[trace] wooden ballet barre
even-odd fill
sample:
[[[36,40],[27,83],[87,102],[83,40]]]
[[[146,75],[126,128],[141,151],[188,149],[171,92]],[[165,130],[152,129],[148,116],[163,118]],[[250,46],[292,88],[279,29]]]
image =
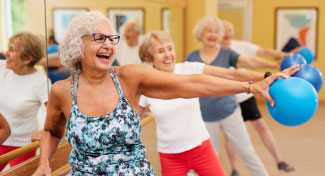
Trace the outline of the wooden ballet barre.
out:
[[[40,141],[36,141],[32,143],[25,146],[12,151],[0,156],[0,165],[1,165],[7,162],[23,155],[37,149],[40,145]]]
[[[71,147],[67,140],[66,142],[63,143],[59,145],[57,150],[51,159],[50,163],[52,170],[52,175],[55,176],[66,175],[71,169],[71,167],[68,163],[68,157],[71,150]],[[1,174],[0,175],[1,176],[26,176],[30,175],[37,169],[39,161],[39,155],[38,155],[34,157],[25,162],[20,164]],[[20,156],[25,154],[38,148],[40,144],[40,141],[37,141],[20,148],[8,153],[1,156],[0,157],[0,165]],[[155,119],[153,116],[148,116],[146,117],[141,119],[141,125],[142,127],[151,122]]]
[[[151,116],[147,116],[147,117],[141,119],[141,125],[142,127],[154,120],[154,118],[151,114]]]

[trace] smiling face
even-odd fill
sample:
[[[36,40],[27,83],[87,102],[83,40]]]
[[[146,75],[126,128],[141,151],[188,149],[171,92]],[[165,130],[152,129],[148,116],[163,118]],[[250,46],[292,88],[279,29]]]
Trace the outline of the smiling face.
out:
[[[154,67],[155,68],[161,71],[170,72],[172,73],[174,70],[175,64],[176,62],[175,57],[175,53],[174,46],[173,42],[169,41],[164,41],[162,42],[155,40],[152,46],[151,47],[152,59],[148,63],[152,64]]]
[[[209,47],[214,47],[218,44],[219,36],[219,27],[217,23],[210,23],[210,24],[206,26],[202,34],[201,41],[204,46]]]
[[[114,60],[115,48],[115,46],[111,44],[109,39],[107,37],[105,42],[103,43],[96,43],[94,40],[92,35],[87,36],[82,38],[83,43],[84,51],[83,55],[84,57],[80,59],[82,67],[82,70],[87,68],[99,70],[108,70],[112,64]],[[113,34],[112,29],[109,23],[105,20],[100,20],[97,25],[98,26],[96,30],[92,31],[93,32],[89,34],[95,33],[99,33],[103,34],[107,36]]]
[[[21,50],[22,50],[19,40],[15,39],[13,40],[11,40],[8,46],[8,49],[5,55],[6,55],[6,66],[7,68],[12,70],[16,73],[18,73],[28,68],[28,66],[27,64],[31,61],[25,60],[24,61],[22,57],[21,59]]]

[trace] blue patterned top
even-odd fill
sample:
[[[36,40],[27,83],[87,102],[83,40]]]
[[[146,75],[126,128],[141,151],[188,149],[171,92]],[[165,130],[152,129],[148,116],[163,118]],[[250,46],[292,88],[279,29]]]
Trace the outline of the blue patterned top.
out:
[[[132,107],[124,95],[113,67],[111,67],[110,75],[112,78],[119,95],[119,101],[117,107],[110,113],[104,116],[98,117],[89,117],[81,113],[77,104],[77,92],[79,76],[79,72],[77,75],[75,89],[73,92],[74,79],[75,75],[72,76],[71,86],[72,102],[72,107],[67,124],[67,134],[68,140],[73,148],[69,157],[69,162],[72,168],[70,175],[109,175],[118,176],[141,175],[151,176],[155,174],[149,161],[145,158],[146,150],[142,143],[140,138],[141,126],[139,115],[137,113]]]

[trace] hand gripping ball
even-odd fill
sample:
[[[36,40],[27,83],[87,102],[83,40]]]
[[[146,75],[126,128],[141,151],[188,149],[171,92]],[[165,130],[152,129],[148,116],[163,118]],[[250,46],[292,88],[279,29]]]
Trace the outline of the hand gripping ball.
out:
[[[301,47],[298,53],[299,54],[303,56],[306,60],[307,64],[309,64],[313,62],[315,58],[315,54],[314,53],[310,48],[306,47]]]
[[[301,125],[305,123],[311,119],[316,111],[318,106],[318,96],[316,91],[312,85],[307,81],[301,78],[294,77],[290,77],[287,79],[281,79],[277,80],[270,86],[269,91],[270,95],[271,95],[275,102],[275,106],[273,108],[267,100],[267,105],[269,112],[274,119],[274,120],[283,125],[290,126],[296,126]]]
[[[300,66],[300,70],[293,75],[295,77],[303,78],[304,79],[311,83],[313,85],[317,92],[319,92],[322,87],[323,83],[323,77],[321,72],[317,68],[312,65],[308,64],[304,64]]]
[[[292,66],[296,64],[305,64],[307,63],[305,59],[305,58],[298,54],[291,54],[286,56],[285,56],[281,62],[280,67],[280,69],[281,71]]]

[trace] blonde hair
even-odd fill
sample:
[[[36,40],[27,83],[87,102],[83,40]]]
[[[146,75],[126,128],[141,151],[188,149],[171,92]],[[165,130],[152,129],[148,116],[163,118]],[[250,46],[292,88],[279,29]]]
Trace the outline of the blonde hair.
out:
[[[22,60],[26,59],[27,57],[31,56],[32,58],[31,62],[27,65],[30,67],[34,67],[34,66],[44,55],[45,46],[40,37],[30,32],[24,31],[20,32],[18,32],[11,36],[9,40],[10,43],[13,42],[17,41],[19,43],[21,50],[21,51],[20,55]]]
[[[81,36],[86,35],[90,33],[96,29],[97,25],[100,20],[104,20],[106,21],[112,26],[108,18],[98,11],[92,11],[88,12],[85,12],[79,15],[72,19],[72,20],[69,24],[65,35],[62,41],[60,42],[59,47],[59,56],[62,64],[67,67],[71,69],[76,70],[81,69],[81,64],[80,60],[83,56],[83,43],[81,37]],[[114,34],[116,33],[112,28]]]
[[[224,28],[222,23],[220,19],[216,17],[208,16],[204,16],[197,22],[193,29],[193,34],[197,40],[201,42],[201,38],[204,31],[207,26],[212,23],[216,23],[217,24],[219,28],[219,32],[218,41],[219,42],[221,41],[224,35]]]
[[[152,50],[152,45],[153,45],[155,41],[162,42],[173,42],[169,35],[166,33],[162,31],[152,31],[143,36],[139,44],[139,56],[142,62],[146,62],[145,58],[149,58],[151,62],[152,60],[152,55],[153,57]]]

